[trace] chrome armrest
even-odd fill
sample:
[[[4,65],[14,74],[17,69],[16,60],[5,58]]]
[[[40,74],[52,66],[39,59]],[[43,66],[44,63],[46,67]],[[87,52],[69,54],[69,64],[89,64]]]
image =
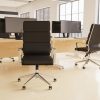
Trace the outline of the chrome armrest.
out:
[[[51,53],[50,54],[53,59],[55,58],[55,51],[56,49],[52,47],[51,49]]]
[[[23,56],[23,49],[22,48],[18,48],[19,56],[19,58],[20,62]]]

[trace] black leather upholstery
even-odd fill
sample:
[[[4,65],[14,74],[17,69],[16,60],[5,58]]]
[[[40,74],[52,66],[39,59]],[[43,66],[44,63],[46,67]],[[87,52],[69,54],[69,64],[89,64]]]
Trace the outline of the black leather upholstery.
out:
[[[51,56],[50,55],[51,50],[50,37],[50,22],[48,21],[25,21],[23,25],[23,31],[24,29],[23,38],[23,53],[24,55],[22,59],[22,64],[25,65],[38,65],[36,64],[41,65],[51,65],[53,64],[53,60]]]
[[[33,43],[37,42],[35,43],[39,42],[37,43],[46,42],[50,42],[50,32],[46,31],[41,32],[43,31],[38,32],[40,31],[35,31],[31,32],[33,31],[29,32],[31,31],[26,31],[24,35],[23,33],[24,42],[35,42]],[[32,38],[35,37],[34,39]]]
[[[52,65],[53,64],[53,60],[52,60],[51,56],[45,55],[33,55],[35,56],[31,55],[25,55],[22,60],[22,64],[25,65],[36,65],[34,64],[43,65]]]
[[[75,50],[80,51],[87,52],[88,51],[88,47],[87,46],[85,47],[81,47],[75,48]]]
[[[9,34],[5,32],[5,19],[0,18],[0,38],[9,38]]]
[[[24,54],[42,54],[40,53],[45,54],[50,54],[50,49],[51,51],[50,47],[51,49],[50,44],[51,43],[24,43],[23,46]]]
[[[89,51],[92,52],[100,51],[100,24],[95,24],[93,28],[93,29],[89,42],[88,47],[89,45]]]
[[[50,32],[50,28],[49,25],[50,27],[50,22],[48,21],[33,21],[35,22],[31,21],[27,21],[27,23],[25,20],[24,25],[23,27],[25,32],[30,32],[28,31],[33,32],[33,31],[36,32],[34,31],[39,32]]]

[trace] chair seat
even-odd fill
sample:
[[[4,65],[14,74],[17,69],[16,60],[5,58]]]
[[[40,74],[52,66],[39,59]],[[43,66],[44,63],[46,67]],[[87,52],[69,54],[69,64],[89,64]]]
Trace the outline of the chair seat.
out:
[[[39,55],[37,56],[33,55],[29,56],[31,55],[25,55],[24,57],[23,55],[22,61],[22,65],[37,65],[35,64],[42,65],[53,65],[53,60],[51,56],[47,55]]]
[[[88,51],[88,47],[77,47],[79,48],[75,48],[75,50],[80,51],[87,52]]]

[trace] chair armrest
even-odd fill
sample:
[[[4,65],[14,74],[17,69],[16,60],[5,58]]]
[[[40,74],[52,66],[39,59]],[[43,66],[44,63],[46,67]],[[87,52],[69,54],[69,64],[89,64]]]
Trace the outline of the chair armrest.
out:
[[[53,48],[51,48],[51,53],[50,54],[53,59],[54,59],[55,53],[56,48],[51,47]]]
[[[19,56],[19,57],[20,62],[23,56],[23,48],[18,48]]]
[[[18,52],[19,51],[23,50],[23,48],[18,48]]]

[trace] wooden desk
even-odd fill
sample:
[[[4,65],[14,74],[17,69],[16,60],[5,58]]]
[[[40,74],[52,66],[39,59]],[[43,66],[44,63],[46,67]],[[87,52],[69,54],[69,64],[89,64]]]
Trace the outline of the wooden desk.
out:
[[[23,40],[19,40],[9,39],[0,39],[0,57],[14,57],[19,55],[18,52],[18,48],[22,48],[23,44]],[[85,42],[85,39],[72,39],[68,38],[70,39],[64,38],[56,38],[52,39],[52,44],[55,49],[56,47],[56,53],[71,52],[73,52],[75,47],[76,42]]]
[[[0,57],[14,57],[19,55],[18,52],[18,48],[21,48],[22,46],[22,40],[6,39],[0,39]]]
[[[56,48],[56,52],[58,53],[69,52],[73,52],[76,46],[76,42],[84,42],[85,44],[86,39],[80,39],[66,38],[56,38],[52,39],[53,42],[52,43],[54,48]],[[83,44],[82,43],[82,45],[83,45]]]

